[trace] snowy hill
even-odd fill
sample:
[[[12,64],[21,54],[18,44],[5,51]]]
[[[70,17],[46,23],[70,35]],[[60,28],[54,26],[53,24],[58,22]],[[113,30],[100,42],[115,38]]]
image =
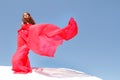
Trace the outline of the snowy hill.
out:
[[[63,68],[34,68],[32,69],[32,73],[24,74],[14,74],[12,70],[11,71],[11,66],[0,66],[0,80],[103,80],[99,78],[98,77],[89,75],[83,72],[77,71],[71,69]]]

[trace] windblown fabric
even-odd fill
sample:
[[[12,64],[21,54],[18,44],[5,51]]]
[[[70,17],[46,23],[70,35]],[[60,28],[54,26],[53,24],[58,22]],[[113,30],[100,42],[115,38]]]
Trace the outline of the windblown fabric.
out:
[[[29,46],[32,51],[43,56],[55,57],[54,56],[55,52],[57,47],[62,44],[63,40],[69,40],[75,36],[77,34],[78,30],[77,25],[73,18],[71,18],[67,26],[62,29],[61,30],[58,26],[51,24],[42,24],[32,25],[29,30],[28,43]]]

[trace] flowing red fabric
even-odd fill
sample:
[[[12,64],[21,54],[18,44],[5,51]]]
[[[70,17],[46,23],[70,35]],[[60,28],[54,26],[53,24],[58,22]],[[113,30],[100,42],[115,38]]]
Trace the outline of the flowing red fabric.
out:
[[[78,30],[77,25],[74,19],[72,18],[71,18],[67,26],[61,29],[57,26],[52,24],[42,24],[32,25],[29,30],[29,34],[28,41],[29,46],[32,51],[40,55],[45,56],[54,57],[55,52],[57,47],[62,44],[63,40],[69,40],[71,39],[77,34]]]
[[[18,29],[17,44],[17,49],[15,53],[12,58],[12,70],[16,73],[27,73],[32,71],[30,64],[29,57],[28,59],[29,50],[31,50],[37,54],[41,55],[42,56],[54,57],[55,52],[58,46],[62,44],[63,40],[69,40],[73,38],[78,33],[78,29],[76,21],[75,22],[74,18],[70,18],[69,22],[67,26],[63,28],[59,28],[58,26],[51,24],[37,24],[33,25],[29,24],[23,24],[19,30]]]

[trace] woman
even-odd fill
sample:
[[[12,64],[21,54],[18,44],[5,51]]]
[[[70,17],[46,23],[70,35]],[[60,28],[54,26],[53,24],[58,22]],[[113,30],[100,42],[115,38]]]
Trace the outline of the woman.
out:
[[[27,40],[29,29],[30,26],[35,24],[34,20],[32,18],[28,12],[24,12],[26,13],[23,13],[22,19],[22,23],[21,27],[18,31],[17,45],[17,49],[15,53],[12,58],[12,69],[15,73],[19,72],[17,73],[27,73],[32,71],[31,68],[29,60],[28,55],[30,48],[28,47]]]
[[[21,27],[18,31],[18,40],[17,49],[15,53],[12,58],[12,70],[16,73],[25,73],[32,72],[31,65],[30,67],[30,62],[28,56],[29,50],[31,50],[37,54],[42,55],[40,56],[54,57],[55,52],[58,46],[62,44],[63,40],[69,40],[73,38],[78,32],[77,24],[75,20],[72,18],[70,18],[70,20],[67,26],[61,29],[57,26],[52,24],[35,24],[35,22],[31,16],[28,12],[24,12],[26,13],[23,13],[22,23]]]

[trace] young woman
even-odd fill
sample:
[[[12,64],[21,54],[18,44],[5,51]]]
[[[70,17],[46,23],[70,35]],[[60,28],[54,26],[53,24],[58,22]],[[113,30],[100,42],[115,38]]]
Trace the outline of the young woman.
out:
[[[18,30],[17,43],[17,49],[15,53],[12,58],[12,69],[15,73],[19,72],[17,73],[27,73],[33,71],[31,69],[30,62],[28,56],[28,55],[30,48],[28,47],[27,40],[29,29],[30,26],[35,24],[34,20],[32,18],[28,12],[24,12],[26,13],[23,13],[22,20],[21,28]]]
[[[22,23],[21,28],[18,30],[18,34],[17,49],[15,53],[12,58],[12,70],[16,73],[25,73],[32,72],[32,70],[30,64],[29,57],[28,59],[29,50],[31,50],[35,53],[41,55],[41,56],[54,57],[55,52],[58,46],[62,44],[63,40],[69,40],[73,38],[78,33],[78,29],[76,21],[75,22],[74,18],[70,18],[69,22],[67,26],[63,28],[62,29],[57,26],[53,24],[35,24],[35,22],[31,16],[30,13],[26,12],[24,14],[23,12]]]

